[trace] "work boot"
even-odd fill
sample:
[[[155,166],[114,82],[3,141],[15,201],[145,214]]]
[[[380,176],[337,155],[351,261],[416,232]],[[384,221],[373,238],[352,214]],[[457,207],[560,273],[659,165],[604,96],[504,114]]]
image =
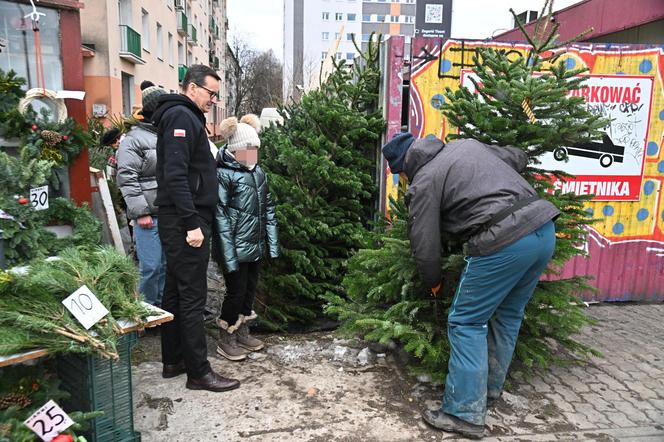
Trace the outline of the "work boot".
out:
[[[264,348],[264,342],[252,336],[251,337],[249,325],[257,317],[254,311],[251,316],[240,316],[242,323],[240,327],[237,332],[237,342],[239,346],[251,351],[258,351]]]
[[[238,346],[238,334],[237,332],[242,323],[242,317],[240,316],[235,324],[231,326],[225,321],[221,319],[217,321],[220,328],[220,337],[217,348],[217,353],[231,361],[240,361],[245,359],[249,351],[243,348]]]
[[[196,379],[192,378],[188,378],[186,384],[186,389],[197,390],[204,390],[216,392],[221,392],[235,389],[240,386],[240,382],[236,379],[225,378],[212,370],[202,377]]]
[[[435,428],[448,432],[457,433],[472,439],[481,439],[484,433],[484,426],[472,424],[456,417],[445,413],[439,410],[425,410],[422,415],[424,421]]]

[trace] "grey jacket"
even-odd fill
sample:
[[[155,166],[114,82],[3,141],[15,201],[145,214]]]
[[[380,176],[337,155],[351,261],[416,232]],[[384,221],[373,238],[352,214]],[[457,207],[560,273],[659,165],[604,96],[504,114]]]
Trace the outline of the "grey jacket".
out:
[[[130,130],[121,143],[117,152],[117,182],[127,205],[127,216],[133,220],[145,215],[157,215],[158,209],[155,205],[155,200],[157,192],[156,169],[156,149],[157,139],[156,128],[149,123],[139,123]]]
[[[467,242],[467,254],[477,256],[491,255],[532,232],[560,214],[559,210],[551,203],[544,199],[537,200],[517,210],[498,222],[483,230],[496,214],[513,205],[516,201],[536,195],[535,189],[520,175],[528,163],[527,154],[518,148],[489,146],[472,139],[456,140],[445,145],[442,141],[431,137],[414,141],[405,158],[404,171],[411,182],[405,198],[409,209],[409,236],[413,252],[424,283],[433,288],[441,281],[441,232]]]
[[[214,256],[223,266],[225,274],[239,270],[239,263],[254,262],[259,260],[269,253],[270,257],[275,258],[279,257],[278,234],[275,208],[268,189],[266,174],[258,165],[252,170],[247,169],[226,153],[225,149],[219,151],[217,159],[218,199],[215,221],[219,250],[215,250]]]

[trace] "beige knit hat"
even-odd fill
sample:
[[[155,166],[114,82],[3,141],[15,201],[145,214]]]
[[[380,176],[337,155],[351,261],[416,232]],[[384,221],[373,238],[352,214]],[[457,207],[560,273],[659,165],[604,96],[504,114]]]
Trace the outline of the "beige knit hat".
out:
[[[247,114],[241,118],[239,122],[236,117],[231,117],[223,120],[220,124],[220,134],[222,138],[227,141],[227,150],[233,152],[251,147],[260,147],[261,143],[258,134],[261,128],[259,117],[253,114]]]

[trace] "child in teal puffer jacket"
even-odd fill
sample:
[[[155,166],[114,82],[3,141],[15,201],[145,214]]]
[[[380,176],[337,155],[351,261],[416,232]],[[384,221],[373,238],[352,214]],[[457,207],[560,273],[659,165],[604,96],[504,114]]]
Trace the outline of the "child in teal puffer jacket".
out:
[[[258,164],[259,137],[260,123],[257,116],[249,113],[239,121],[234,117],[223,120],[220,126],[221,135],[228,142],[217,154],[218,200],[215,221],[217,239],[216,256],[223,269],[226,286],[226,292],[218,324],[220,328],[220,338],[217,352],[229,360],[237,361],[245,359],[248,352],[261,350],[265,344],[249,334],[249,323],[257,318],[253,307],[261,260],[268,255],[272,258],[277,258],[279,254],[277,224],[274,205],[268,190],[267,177]]]

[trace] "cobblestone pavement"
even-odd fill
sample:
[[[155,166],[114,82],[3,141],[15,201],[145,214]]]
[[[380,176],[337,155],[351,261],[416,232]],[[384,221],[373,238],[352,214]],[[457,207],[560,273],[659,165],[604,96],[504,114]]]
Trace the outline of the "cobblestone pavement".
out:
[[[587,366],[555,367],[550,372],[527,379],[521,373],[514,376],[512,394],[506,396],[505,403],[490,414],[489,424],[492,436],[485,439],[500,441],[517,440],[532,441],[564,440],[637,441],[664,441],[664,304],[601,304],[589,307],[590,315],[599,320],[598,324],[585,330],[580,340],[603,353],[603,358],[594,358]],[[508,437],[498,437],[504,430],[514,435]],[[528,404],[526,414],[518,411]]]
[[[325,333],[307,335],[265,336],[269,348],[243,363],[232,363],[214,357],[215,341],[209,338],[211,363],[216,371],[241,379],[242,387],[234,392],[219,394],[186,390],[183,377],[165,380],[160,377],[159,338],[142,338],[136,355],[141,362],[134,371],[135,422],[144,442],[168,440],[193,442],[218,440],[231,441],[307,441],[344,442],[465,440],[452,434],[432,430],[421,421],[420,412],[424,407],[440,406],[441,388],[418,382],[407,374],[395,356],[372,353],[360,343],[339,340]],[[587,328],[579,338],[604,354],[582,366],[558,367],[549,372],[527,376],[518,372],[511,375],[510,387],[488,416],[485,441],[625,441],[664,442],[664,304],[600,304],[589,307],[588,313],[599,321],[597,325]],[[366,361],[358,367],[361,357]]]

